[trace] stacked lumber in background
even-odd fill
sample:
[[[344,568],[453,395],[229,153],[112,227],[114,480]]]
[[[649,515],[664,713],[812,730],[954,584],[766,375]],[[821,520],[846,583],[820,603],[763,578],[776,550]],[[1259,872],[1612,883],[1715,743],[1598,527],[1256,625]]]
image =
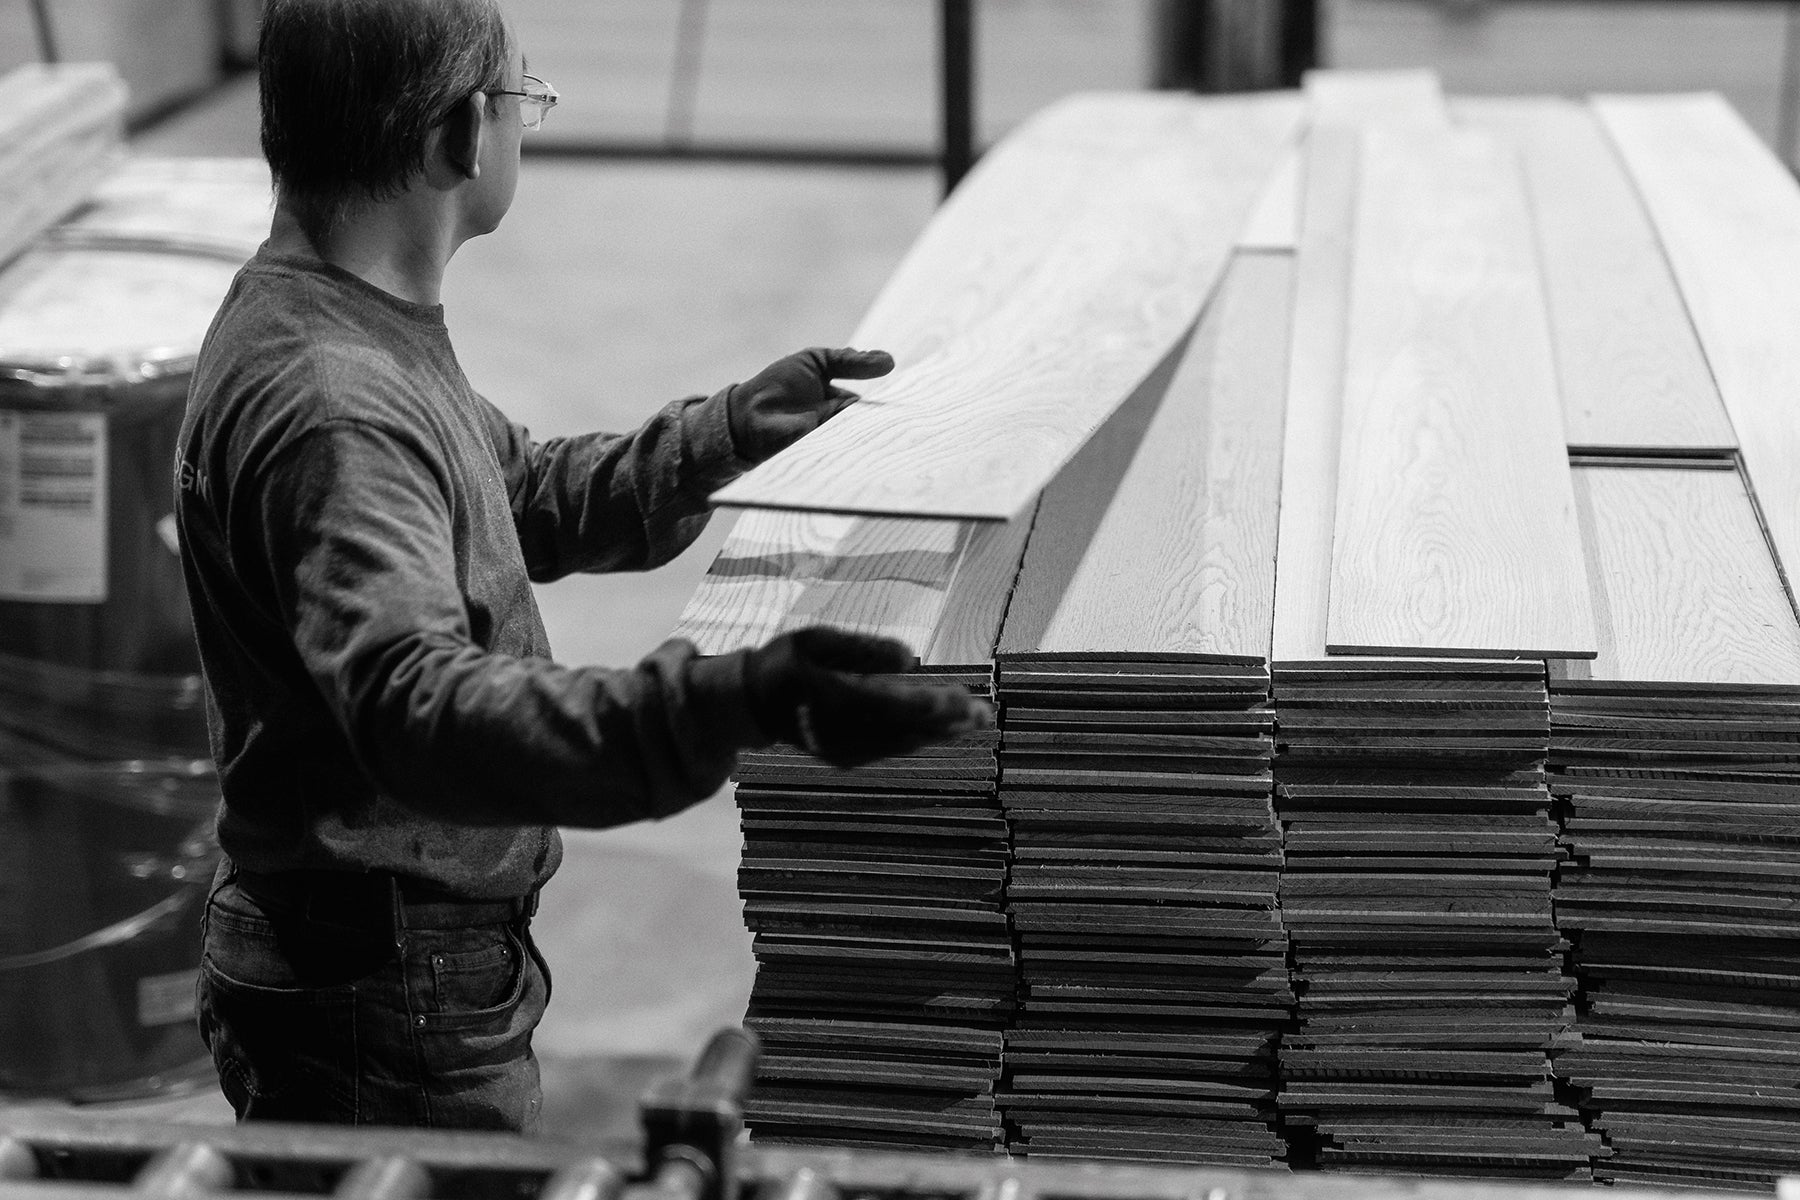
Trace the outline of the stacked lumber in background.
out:
[[[959,391],[955,419],[900,387],[857,420],[880,420],[885,458],[848,482],[811,478],[792,503],[859,514],[750,513],[691,609],[697,641],[720,650],[810,619],[896,633],[938,663],[998,660],[998,810],[1007,823],[1018,1007],[1003,1033],[999,1104],[1012,1151],[1761,1190],[1796,1163],[1791,1130],[1800,1126],[1800,909],[1800,630],[1792,595],[1800,558],[1800,188],[1716,96],[1445,100],[1428,74],[1315,74],[1304,97],[1306,136],[1250,188],[1229,269],[1193,328],[1135,388],[1121,374],[1063,424]],[[874,309],[874,345],[939,296],[956,297],[943,321],[919,318],[918,359],[1030,344],[1052,357],[1111,340],[1121,307],[1059,300],[1065,348],[1045,328],[1014,344],[1012,296],[1045,297],[1031,247],[1081,226],[1081,175],[1109,170],[1099,138],[1070,141],[1017,238],[997,185],[949,205]],[[954,481],[1015,437],[1038,444],[994,485],[962,492]],[[1081,105],[1138,152],[1172,130]],[[1004,144],[987,165],[1033,161]],[[910,570],[875,572],[904,545]],[[1058,259],[1068,287],[1096,286]]]
[[[1557,671],[1552,681],[1555,789],[1565,808],[1564,837],[1571,863],[1557,884],[1558,919],[1574,938],[1585,1002],[1576,1044],[1559,1056],[1557,1072],[1579,1088],[1583,1106],[1614,1152],[1598,1173],[1614,1182],[1767,1189],[1778,1175],[1800,1171],[1800,1046],[1800,899],[1800,633],[1738,472],[1729,460],[1680,466],[1584,459],[1575,472],[1605,617],[1602,652],[1589,670]]]
[[[48,64],[24,64],[0,77],[0,263],[5,263],[52,225],[78,207],[121,159],[126,90],[115,69],[109,63]]]
[[[1272,749],[1267,666],[1291,261],[1279,255],[1239,255],[1191,339],[1043,495],[1000,642],[1001,798],[1012,833],[1013,865],[1006,898],[1019,943],[1020,1012],[1006,1036],[1003,1105],[1015,1152],[1267,1166],[1286,1157],[1274,1125],[1275,1045],[1292,1009],[1285,936],[1275,906],[1282,851],[1270,799]]]

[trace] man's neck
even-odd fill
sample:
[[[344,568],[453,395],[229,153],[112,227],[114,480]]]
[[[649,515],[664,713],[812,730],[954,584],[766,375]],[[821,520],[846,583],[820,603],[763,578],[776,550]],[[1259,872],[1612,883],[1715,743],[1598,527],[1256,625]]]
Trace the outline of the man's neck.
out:
[[[453,236],[448,215],[403,196],[397,200],[360,205],[323,236],[315,238],[306,233],[294,211],[278,197],[270,237],[271,247],[279,252],[315,256],[400,299],[422,305],[440,304],[443,273],[460,240]]]

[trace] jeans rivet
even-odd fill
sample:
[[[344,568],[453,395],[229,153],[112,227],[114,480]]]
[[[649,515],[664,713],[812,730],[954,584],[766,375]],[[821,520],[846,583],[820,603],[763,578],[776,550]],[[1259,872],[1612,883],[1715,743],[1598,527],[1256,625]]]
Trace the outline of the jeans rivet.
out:
[[[426,1024],[426,1017],[422,1014],[415,1017],[415,1022],[417,1026],[422,1027]]]

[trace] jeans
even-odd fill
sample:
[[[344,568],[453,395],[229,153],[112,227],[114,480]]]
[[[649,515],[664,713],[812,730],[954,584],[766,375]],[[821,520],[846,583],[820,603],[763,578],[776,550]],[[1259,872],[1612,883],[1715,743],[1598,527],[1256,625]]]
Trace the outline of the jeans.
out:
[[[225,872],[215,885],[203,919],[204,950],[198,986],[198,1020],[225,1094],[240,1119],[536,1132],[543,1094],[530,1041],[550,995],[550,975],[529,933],[529,918],[461,928],[405,928],[396,935],[391,924],[352,929],[264,909]]]

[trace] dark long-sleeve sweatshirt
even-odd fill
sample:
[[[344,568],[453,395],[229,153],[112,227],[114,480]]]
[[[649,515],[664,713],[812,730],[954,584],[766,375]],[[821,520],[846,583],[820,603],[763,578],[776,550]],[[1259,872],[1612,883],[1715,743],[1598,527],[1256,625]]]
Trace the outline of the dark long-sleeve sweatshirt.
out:
[[[632,670],[555,665],[530,585],[574,572],[649,568],[675,557],[705,525],[705,495],[747,466],[734,453],[723,394],[672,403],[631,436],[596,434],[537,443],[473,390],[457,363],[439,307],[409,304],[320,261],[279,255],[264,248],[237,276],[203,345],[178,446],[176,514],[221,783],[220,842],[233,861],[252,869],[388,869],[475,899],[519,895],[547,879],[561,860],[556,825],[605,826],[674,812],[714,792],[730,772],[737,747],[762,740],[744,702],[741,657],[698,661],[687,642],[667,642]]]

